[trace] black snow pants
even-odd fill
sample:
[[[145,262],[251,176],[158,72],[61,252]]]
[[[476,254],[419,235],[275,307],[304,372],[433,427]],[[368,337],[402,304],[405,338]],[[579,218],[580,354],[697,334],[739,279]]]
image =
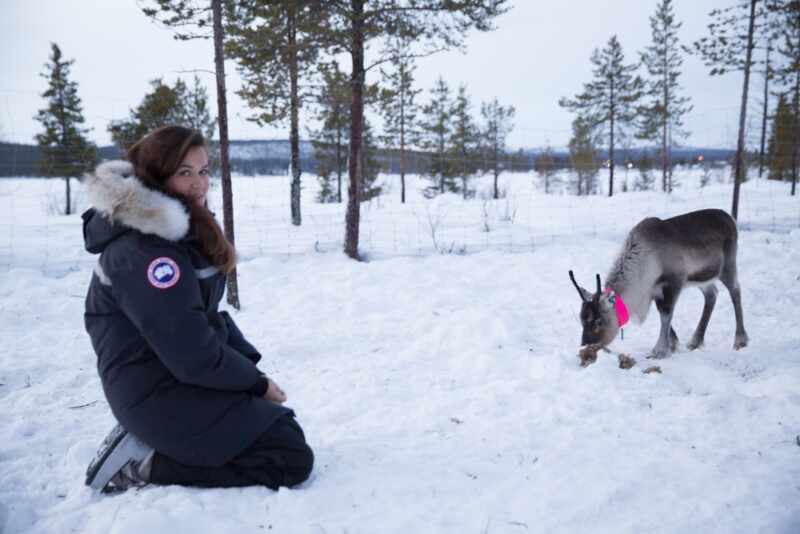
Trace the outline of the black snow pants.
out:
[[[185,465],[157,452],[154,456],[150,474],[150,483],[162,485],[176,485],[202,487],[237,487],[259,485],[266,486],[274,490],[281,486],[290,487],[305,481],[312,471],[314,458],[313,452],[306,443],[303,431],[292,415],[288,414],[279,418],[256,441],[225,465],[218,467],[206,467]]]

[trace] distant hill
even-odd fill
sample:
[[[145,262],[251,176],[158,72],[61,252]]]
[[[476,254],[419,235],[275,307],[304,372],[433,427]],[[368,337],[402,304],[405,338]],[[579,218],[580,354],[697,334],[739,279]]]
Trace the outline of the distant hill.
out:
[[[269,174],[287,174],[290,157],[290,149],[288,140],[235,140],[231,142],[230,159],[233,172],[250,175]],[[38,168],[39,151],[36,145],[0,142],[0,176],[36,176],[40,174]],[[700,155],[707,161],[730,161],[734,154],[734,150],[691,147],[673,148],[673,160],[678,163],[686,163],[696,161]],[[531,170],[536,158],[543,151],[539,149],[519,149],[512,152],[509,157],[514,156],[513,166],[515,170]],[[635,148],[627,151],[619,150],[615,151],[615,161],[620,164],[630,161],[637,162],[646,152],[652,159],[657,159],[657,149]],[[300,141],[301,165],[304,171],[314,172],[316,168],[313,146],[309,141]],[[408,155],[408,173],[421,172],[427,167],[430,156],[424,152],[414,151]],[[395,173],[399,170],[399,156],[397,151],[379,150],[376,159],[383,163],[385,169]],[[117,159],[123,157],[117,146],[104,146],[97,149],[100,160]],[[559,166],[565,167],[569,165],[568,149],[556,147],[553,151]],[[604,150],[599,153],[600,159],[607,159],[608,152]]]
[[[735,150],[731,149],[692,147],[672,147],[672,157],[675,162],[683,162],[696,161],[700,155],[707,161],[730,161],[735,155]],[[631,161],[635,162],[645,155],[654,160],[658,160],[658,147],[635,147],[627,150],[615,148],[615,162],[620,163]],[[569,148],[552,148],[556,157],[565,158],[569,156]],[[533,149],[522,149],[523,153],[534,158],[543,152],[543,149],[537,148]],[[609,152],[605,149],[598,151],[600,159],[607,159]]]
[[[230,155],[233,171],[245,174],[283,174],[287,172],[290,158],[290,146],[288,141],[278,140],[237,140],[231,142]],[[37,163],[39,159],[39,150],[37,145],[0,142],[0,176],[40,176]],[[300,145],[302,166],[310,170],[316,167],[311,142],[301,141]],[[123,158],[123,154],[116,145],[98,147],[98,157],[100,161]]]
[[[288,140],[233,140],[230,144],[230,158],[232,171],[249,175],[266,174],[288,174],[290,159],[290,144]],[[313,154],[313,147],[310,141],[300,141],[300,151],[301,169],[310,170],[316,169],[316,161]]]

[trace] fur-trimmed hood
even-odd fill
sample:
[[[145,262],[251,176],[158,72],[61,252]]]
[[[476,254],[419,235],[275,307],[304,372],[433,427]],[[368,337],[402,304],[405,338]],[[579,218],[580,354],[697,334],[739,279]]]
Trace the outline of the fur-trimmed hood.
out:
[[[83,215],[85,244],[88,251],[96,253],[102,251],[108,243],[119,235],[131,229],[147,234],[152,234],[171,241],[179,241],[187,235],[190,227],[190,216],[185,206],[178,200],[148,188],[134,175],[132,165],[127,161],[115,160],[102,163],[96,168],[94,173],[85,175],[85,189],[89,200],[93,207]]]

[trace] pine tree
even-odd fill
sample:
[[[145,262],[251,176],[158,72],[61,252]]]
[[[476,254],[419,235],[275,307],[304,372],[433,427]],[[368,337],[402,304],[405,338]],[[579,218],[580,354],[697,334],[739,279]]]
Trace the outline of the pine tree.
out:
[[[319,124],[319,129],[309,131],[318,167],[317,172],[321,188],[317,198],[319,202],[341,202],[341,178],[346,169],[349,142],[350,112],[350,105],[352,98],[352,89],[347,75],[339,69],[338,63],[334,61],[329,64],[320,64],[319,69],[323,84],[317,97],[315,118]],[[362,161],[363,179],[361,185],[361,201],[369,200],[379,195],[382,189],[374,185],[381,167],[376,158],[377,149],[370,123],[365,119],[364,129],[366,138]],[[378,85],[372,84],[365,88],[365,100],[368,107],[377,106],[383,103]],[[332,182],[334,172],[337,180],[335,193]]]
[[[794,117],[785,95],[781,94],[777,106],[772,125],[767,154],[767,159],[770,179],[774,180],[789,181],[792,177],[792,148],[794,144],[793,134]]]
[[[361,116],[364,123],[362,127],[363,135],[363,149],[361,152],[360,173],[361,179],[359,183],[361,189],[359,195],[360,202],[369,201],[379,196],[382,191],[382,187],[377,185],[377,181],[380,169],[380,164],[375,156],[377,151],[377,146],[371,125],[365,116]]]
[[[635,75],[637,68],[636,64],[625,65],[621,46],[616,36],[612,36],[607,45],[602,51],[595,49],[591,57],[594,79],[584,85],[584,92],[579,94],[573,99],[561,98],[560,105],[580,114],[591,128],[601,127],[602,137],[606,139],[609,147],[609,196],[613,196],[615,163],[614,158],[615,142],[620,130],[633,123],[637,114],[637,104],[642,95],[643,82],[639,76]]]
[[[556,177],[557,177],[556,161],[551,148],[548,145],[543,152],[536,158],[534,165],[535,172],[539,175],[544,188],[545,194],[550,194],[554,186],[558,185]]]
[[[756,5],[758,0],[745,0],[727,8],[713,10],[710,14],[712,21],[708,26],[710,35],[700,39],[693,44],[694,51],[701,56],[705,64],[711,68],[710,72],[712,76],[725,74],[730,71],[742,71],[744,75],[743,87],[741,100],[735,168],[734,187],[731,214],[735,220],[738,216],[740,184],[744,181],[745,171],[745,135],[747,106],[750,76],[753,64],[753,49],[755,45],[756,25]]]
[[[700,188],[704,188],[710,185],[712,177],[712,170],[711,166],[708,162],[704,160],[700,162],[701,171],[700,184],[699,182]]]
[[[342,202],[342,175],[346,170],[349,137],[350,109],[351,92],[347,75],[339,69],[338,62],[320,65],[320,75],[323,81],[315,107],[315,118],[320,125],[319,129],[310,131],[315,158],[317,162],[317,173],[321,188],[317,198],[318,202]],[[336,186],[335,191],[332,182],[334,173],[336,177]]]
[[[572,137],[569,143],[570,161],[576,176],[576,195],[587,195],[596,193],[597,187],[597,175],[600,168],[591,122],[580,115],[573,120],[572,127]]]
[[[207,89],[201,82],[199,77],[195,75],[193,80],[194,84],[192,88],[187,88],[184,107],[187,115],[184,124],[189,127],[202,133],[205,139],[209,141],[209,149],[211,152],[209,155],[209,163],[212,174],[216,175],[220,169],[220,158],[218,146],[215,147],[211,142],[217,128],[217,122],[211,113]]]
[[[176,81],[175,88],[165,84],[161,78],[150,81],[152,90],[146,94],[137,108],[129,110],[129,118],[124,120],[114,120],[109,123],[108,130],[114,143],[124,152],[144,135],[156,128],[165,125],[174,124],[181,125],[185,115],[178,93],[184,85],[181,80]]]
[[[81,127],[85,123],[81,101],[77,94],[77,83],[70,80],[70,68],[74,61],[64,59],[58,44],[52,43],[50,60],[41,76],[48,80],[48,88],[41,96],[47,100],[47,106],[39,111],[34,118],[42,124],[44,132],[35,136],[41,153],[40,165],[41,171],[45,176],[62,177],[66,184],[66,197],[65,214],[72,214],[70,181],[72,177],[78,177],[93,167],[96,161],[96,146],[85,138],[90,129]]]
[[[791,140],[791,158],[790,167],[792,182],[791,195],[795,196],[798,179],[798,168],[800,164],[800,0],[785,0],[781,1],[773,1],[770,7],[777,14],[776,21],[776,27],[780,29],[780,38],[777,50],[784,62],[775,70],[776,82],[791,92],[791,102],[793,122]]]
[[[184,124],[193,129],[202,133],[207,140],[212,140],[217,126],[216,119],[212,116],[209,104],[208,92],[205,86],[201,82],[198,76],[195,75],[193,80],[194,84],[192,88],[186,88],[185,98],[183,99],[186,116]]]
[[[653,42],[641,55],[641,59],[650,77],[647,81],[646,95],[649,101],[641,110],[641,122],[637,137],[651,141],[661,140],[662,190],[670,193],[674,187],[671,181],[671,152],[673,138],[687,138],[688,132],[683,129],[683,117],[693,109],[689,98],[678,96],[680,88],[678,80],[683,62],[677,33],[683,24],[675,21],[672,4],[672,0],[660,0],[655,15],[650,18]]]
[[[769,87],[771,82],[774,77],[774,70],[772,62],[775,41],[778,36],[778,30],[775,19],[774,12],[770,7],[771,3],[777,0],[763,0],[763,5],[761,6],[757,15],[760,19],[760,23],[755,30],[757,37],[762,43],[765,53],[761,71],[763,78],[762,117],[759,155],[758,159],[759,163],[759,177],[762,176],[766,158],[765,145],[766,141],[770,92]]]
[[[292,181],[290,191],[291,218],[294,225],[301,225],[301,168],[299,142],[299,115],[304,103],[313,99],[313,93],[301,89],[301,80],[310,78],[321,49],[321,37],[325,31],[328,12],[324,2],[317,0],[274,0],[268,3],[261,0],[242,0],[228,4],[226,52],[236,60],[243,82],[242,88],[237,92],[255,112],[249,119],[262,126],[289,121]]]
[[[454,170],[451,161],[448,156],[448,142],[452,134],[452,109],[453,105],[449,87],[442,77],[439,78],[430,92],[431,100],[423,107],[422,114],[423,118],[420,124],[421,136],[420,143],[421,147],[431,153],[431,163],[427,172],[434,183],[424,190],[424,195],[429,198],[447,192],[458,192],[458,186],[454,179]]]
[[[235,236],[233,214],[233,195],[230,171],[226,80],[224,64],[225,57],[223,45],[225,38],[223,26],[223,0],[140,0],[140,2],[154,2],[155,7],[142,7],[143,13],[151,19],[168,27],[178,28],[174,36],[177,40],[202,39],[213,38],[213,55],[216,85],[219,138],[219,156],[223,203],[223,224],[225,236],[231,244],[235,244]],[[227,300],[235,309],[240,309],[237,272],[235,268],[227,276]]]
[[[527,172],[532,168],[529,157],[521,147],[517,151],[511,154],[509,159],[509,163],[508,167],[514,172]]]
[[[633,191],[648,191],[652,190],[655,183],[655,178],[653,174],[653,161],[645,150],[645,152],[643,152],[636,165],[638,171],[638,175],[634,182],[633,187]]]
[[[183,80],[177,79],[173,87],[163,83],[162,78],[150,81],[152,91],[146,94],[141,103],[136,109],[129,110],[129,119],[112,121],[108,128],[113,140],[123,152],[150,131],[165,125],[179,125],[197,130],[208,139],[212,139],[216,126],[216,120],[212,118],[209,109],[207,92],[200,82],[199,78],[195,76],[193,90],[189,89]]]
[[[471,114],[471,102],[465,86],[461,85],[455,98],[451,112],[453,126],[450,135],[448,152],[454,175],[461,180],[461,192],[464,199],[474,197],[474,190],[469,187],[469,180],[478,170],[478,131]]]
[[[349,52],[351,60],[351,81],[353,89],[351,112],[351,136],[350,143],[348,203],[346,215],[345,254],[357,260],[360,213],[359,163],[363,146],[363,136],[364,90],[367,70],[389,59],[379,53],[373,65],[366,65],[365,51],[371,42],[392,37],[400,37],[410,42],[424,54],[429,54],[442,49],[462,46],[467,30],[489,31],[494,18],[506,11],[507,0],[351,0],[339,2],[323,2],[331,11],[330,25],[323,34],[323,38]]]
[[[759,157],[759,177],[763,172],[764,150],[770,94],[769,85],[774,75],[771,58],[777,33],[776,21],[770,5],[786,1],[779,0],[737,0],[734,4],[725,8],[715,9],[710,12],[712,22],[708,25],[710,35],[702,38],[693,43],[692,48],[685,48],[687,52],[698,54],[711,69],[710,74],[714,76],[735,72],[744,72],[748,56],[747,50],[751,49],[748,73],[760,72],[764,80],[761,138]],[[761,48],[764,52],[763,60],[753,56],[752,51]],[[750,31],[751,9],[753,13],[752,35]],[[734,200],[738,204],[738,197]],[[749,73],[747,77],[749,83]]]
[[[502,106],[496,98],[488,103],[482,103],[481,110],[483,125],[481,136],[484,147],[484,156],[487,162],[486,166],[493,172],[493,198],[499,199],[498,178],[503,169],[502,160],[506,150],[506,138],[513,128],[513,122],[515,111],[513,106]]]
[[[403,38],[395,38],[390,40],[385,55],[390,58],[394,69],[390,72],[385,70],[381,70],[386,87],[382,93],[382,112],[384,119],[384,134],[381,140],[387,148],[399,150],[400,163],[401,193],[401,203],[405,203],[406,195],[405,175],[406,171],[407,147],[417,141],[419,137],[416,124],[418,109],[415,99],[422,89],[414,89],[413,83],[415,70],[414,59],[410,54],[410,42]]]

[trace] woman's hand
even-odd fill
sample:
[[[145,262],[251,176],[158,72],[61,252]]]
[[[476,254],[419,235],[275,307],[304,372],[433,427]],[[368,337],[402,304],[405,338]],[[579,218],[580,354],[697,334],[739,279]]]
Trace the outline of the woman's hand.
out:
[[[268,387],[266,392],[263,398],[279,404],[283,404],[287,399],[285,392],[272,380],[268,378]]]

